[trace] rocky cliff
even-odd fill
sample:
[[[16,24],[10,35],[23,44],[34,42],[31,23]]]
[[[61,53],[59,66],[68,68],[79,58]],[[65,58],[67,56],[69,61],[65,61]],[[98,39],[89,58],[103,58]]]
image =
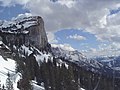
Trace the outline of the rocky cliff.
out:
[[[39,16],[31,16],[29,17],[23,17],[17,18],[13,20],[9,21],[1,21],[0,24],[0,35],[5,44],[7,44],[9,46],[15,45],[19,45],[19,46],[23,44],[25,44],[27,46],[32,45],[40,49],[42,48],[46,48],[44,47],[46,46],[48,42],[46,34],[44,27],[44,23],[43,19]]]

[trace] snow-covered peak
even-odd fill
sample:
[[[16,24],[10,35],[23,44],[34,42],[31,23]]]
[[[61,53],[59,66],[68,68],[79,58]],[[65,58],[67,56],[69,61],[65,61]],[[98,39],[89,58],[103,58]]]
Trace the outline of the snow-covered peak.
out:
[[[30,13],[26,13],[24,14],[20,14],[16,17],[13,17],[12,20],[20,19],[24,19],[23,18],[32,16],[32,14]]]

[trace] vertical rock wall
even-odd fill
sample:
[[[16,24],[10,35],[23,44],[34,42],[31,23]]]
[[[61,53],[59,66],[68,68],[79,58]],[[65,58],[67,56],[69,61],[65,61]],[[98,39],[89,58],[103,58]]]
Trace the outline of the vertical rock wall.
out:
[[[28,28],[29,34],[30,43],[36,47],[39,48],[43,48],[47,45],[48,41],[46,33],[44,27],[44,22],[42,18],[40,17],[38,17],[37,20],[37,25],[35,26],[31,26],[33,27]]]

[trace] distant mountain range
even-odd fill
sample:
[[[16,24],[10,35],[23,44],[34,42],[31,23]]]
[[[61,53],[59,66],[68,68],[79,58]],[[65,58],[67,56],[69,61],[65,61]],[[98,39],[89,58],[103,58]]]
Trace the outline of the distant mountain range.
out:
[[[120,56],[102,56],[100,57],[96,57],[91,59],[96,60],[101,63],[105,66],[107,66],[111,68],[115,73],[116,78],[117,77],[120,77]]]

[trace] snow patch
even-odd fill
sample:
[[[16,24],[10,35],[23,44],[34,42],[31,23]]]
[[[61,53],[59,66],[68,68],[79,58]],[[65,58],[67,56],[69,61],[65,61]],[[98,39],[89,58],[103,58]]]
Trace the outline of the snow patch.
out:
[[[86,90],[82,88],[81,88],[80,90]]]
[[[32,22],[27,22],[23,24],[24,28],[30,28],[28,27],[32,26],[36,25],[36,21],[30,21]]]
[[[45,59],[45,62],[48,62],[48,59],[52,60],[52,56],[49,54],[45,54],[47,53],[43,54],[41,51],[40,54],[34,55],[36,59],[36,60],[38,63],[40,67],[40,63],[43,62],[44,62]]]
[[[33,90],[44,90],[46,89],[42,86],[37,85],[37,82],[36,82],[32,80],[32,82]]]
[[[26,54],[29,56],[29,55],[33,53],[34,52],[30,50],[28,46],[27,48],[25,45],[23,45],[21,46],[25,53]]]
[[[17,87],[17,82],[21,79],[21,75],[22,74],[18,73],[13,77],[15,78],[13,84],[13,86],[15,90],[19,90]]]

